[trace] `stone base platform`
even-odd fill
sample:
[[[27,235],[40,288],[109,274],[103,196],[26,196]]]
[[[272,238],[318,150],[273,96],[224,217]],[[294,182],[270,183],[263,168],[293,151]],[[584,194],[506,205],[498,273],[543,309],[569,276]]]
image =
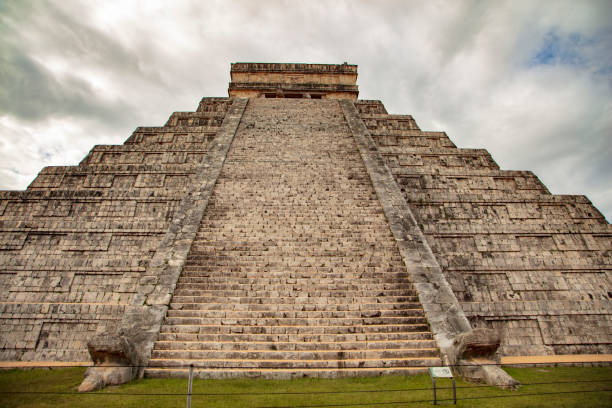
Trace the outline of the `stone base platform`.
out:
[[[592,364],[612,364],[612,354],[581,354],[577,355],[547,355],[525,356],[509,356],[501,358],[501,365],[548,365],[565,364],[569,365]],[[22,369],[35,368],[89,367],[93,364],[87,361],[73,362],[43,361],[0,361],[0,369],[7,369],[18,368]],[[397,367],[392,369],[370,368],[363,368],[358,370],[363,371],[371,371],[374,375],[395,374],[414,374],[428,371],[426,367]],[[167,372],[169,377],[175,377],[177,373],[187,372],[188,368],[184,369],[168,370],[159,370],[152,368],[146,370],[148,375],[152,377],[158,377],[161,371]],[[268,370],[253,370],[248,372],[253,374],[266,372],[267,373],[275,371],[281,373],[290,373],[291,370],[273,369]],[[337,373],[336,375],[320,376],[322,377],[340,377],[339,373],[343,371],[356,371],[354,370],[331,369],[326,371]],[[245,372],[245,370],[217,370],[220,372],[227,372],[228,376],[221,376],[224,378],[231,378],[233,372]],[[215,371],[209,369],[201,372],[203,374]],[[287,378],[294,378],[295,376],[288,375]],[[323,370],[313,370],[319,372]],[[258,376],[256,375],[246,375],[249,376]]]
[[[599,364],[612,364],[612,354],[577,354],[575,355],[549,355],[527,356],[509,356],[501,358],[501,364],[504,365],[554,365],[558,364],[571,365],[580,365],[582,364],[589,365],[594,363]]]

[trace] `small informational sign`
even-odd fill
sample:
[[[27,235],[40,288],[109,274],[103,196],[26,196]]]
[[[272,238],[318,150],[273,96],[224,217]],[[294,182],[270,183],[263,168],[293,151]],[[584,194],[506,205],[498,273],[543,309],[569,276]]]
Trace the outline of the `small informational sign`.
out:
[[[456,387],[455,380],[452,373],[451,369],[448,367],[429,367],[429,371],[432,382],[433,388],[433,404],[436,405],[438,404],[437,397],[436,378],[448,378],[452,381],[453,397],[453,402],[456,406]]]
[[[452,372],[449,367],[431,367],[429,368],[430,376],[433,378],[453,378],[453,376]]]

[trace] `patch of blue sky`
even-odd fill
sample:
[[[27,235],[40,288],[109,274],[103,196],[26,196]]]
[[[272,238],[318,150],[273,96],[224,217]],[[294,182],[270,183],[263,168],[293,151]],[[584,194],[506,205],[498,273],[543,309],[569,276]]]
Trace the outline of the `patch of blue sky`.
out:
[[[534,53],[527,64],[531,67],[542,65],[564,65],[579,66],[586,64],[585,49],[593,45],[593,40],[576,33],[562,35],[554,31],[549,31],[543,36],[540,47]]]

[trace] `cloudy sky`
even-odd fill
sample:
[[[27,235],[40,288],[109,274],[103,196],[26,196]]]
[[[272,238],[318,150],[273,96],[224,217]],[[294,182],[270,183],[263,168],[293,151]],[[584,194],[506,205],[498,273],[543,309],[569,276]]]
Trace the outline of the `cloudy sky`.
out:
[[[533,170],[554,194],[586,194],[607,218],[612,220],[612,1],[313,1],[157,1],[153,0],[81,1],[64,0],[48,1],[0,0],[0,189],[24,189],[44,165],[76,165],[94,144],[121,144],[138,125],[161,126],[173,111],[194,110],[201,96],[226,96],[231,61],[277,62],[348,63],[359,64],[360,99],[382,99],[390,113],[412,114],[423,130],[445,130],[459,147],[487,148],[503,169]]]

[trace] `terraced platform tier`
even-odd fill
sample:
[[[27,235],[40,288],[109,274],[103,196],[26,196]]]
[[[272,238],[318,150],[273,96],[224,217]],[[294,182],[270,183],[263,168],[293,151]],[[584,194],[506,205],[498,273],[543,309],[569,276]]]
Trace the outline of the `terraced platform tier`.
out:
[[[381,207],[338,102],[334,100],[250,99],[178,283],[146,373],[150,376],[185,376],[190,364],[195,365],[197,376],[214,378],[256,376],[279,378],[302,376],[377,375],[381,373],[415,373],[440,364],[439,353]]]

